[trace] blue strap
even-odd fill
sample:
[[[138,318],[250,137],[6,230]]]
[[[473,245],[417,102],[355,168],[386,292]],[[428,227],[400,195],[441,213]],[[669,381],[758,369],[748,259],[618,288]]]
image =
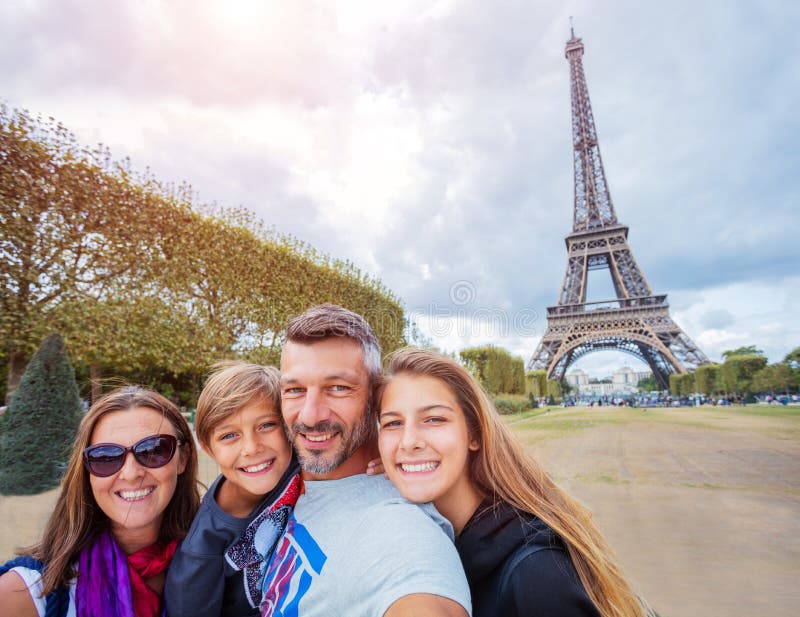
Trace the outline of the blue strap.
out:
[[[45,567],[43,562],[29,556],[21,556],[8,561],[0,566],[0,575],[4,574],[15,567],[23,567],[41,572],[43,572]]]
[[[66,617],[69,604],[69,589],[62,587],[50,593],[46,597],[46,608],[45,617]],[[21,556],[8,561],[0,566],[0,575],[4,574],[15,567],[23,567],[40,572],[44,572],[46,566],[43,562],[32,557],[28,556]]]

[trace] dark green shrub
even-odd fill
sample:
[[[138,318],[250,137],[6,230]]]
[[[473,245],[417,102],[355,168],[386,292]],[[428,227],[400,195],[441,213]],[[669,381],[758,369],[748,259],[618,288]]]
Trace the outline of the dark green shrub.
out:
[[[35,494],[57,486],[65,468],[76,431],[82,415],[77,383],[62,340],[58,334],[52,334],[46,338],[29,363],[17,389],[13,394],[4,418],[4,430],[0,440],[0,494]]]
[[[527,397],[523,395],[507,394],[494,395],[493,400],[494,404],[500,414],[505,415],[517,413],[524,411],[530,408],[530,402]]]

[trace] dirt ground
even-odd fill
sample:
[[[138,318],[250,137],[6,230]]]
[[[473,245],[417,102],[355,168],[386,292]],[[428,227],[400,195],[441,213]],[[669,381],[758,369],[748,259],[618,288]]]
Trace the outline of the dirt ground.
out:
[[[640,592],[664,616],[787,616],[800,614],[800,419],[800,410],[790,412],[767,408],[749,408],[745,411],[702,408],[663,410],[556,410],[522,421],[509,421],[532,453],[561,485],[588,506]],[[759,414],[773,411],[784,414],[778,417]]]
[[[590,508],[635,585],[663,617],[694,616],[795,616],[800,612],[800,409],[749,407],[744,410],[718,408],[641,410],[600,408],[556,409],[528,417],[508,417],[512,429],[557,481]],[[32,497],[0,497],[0,558],[8,558],[16,547],[36,540],[56,498],[56,490]],[[207,482],[217,474],[212,460],[201,458],[201,475]]]

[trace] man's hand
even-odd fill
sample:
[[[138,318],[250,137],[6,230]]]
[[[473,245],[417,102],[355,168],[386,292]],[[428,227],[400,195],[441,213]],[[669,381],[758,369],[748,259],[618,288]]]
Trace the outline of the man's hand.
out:
[[[468,617],[468,613],[461,605],[454,601],[437,595],[421,594],[412,594],[402,597],[392,604],[383,617]]]

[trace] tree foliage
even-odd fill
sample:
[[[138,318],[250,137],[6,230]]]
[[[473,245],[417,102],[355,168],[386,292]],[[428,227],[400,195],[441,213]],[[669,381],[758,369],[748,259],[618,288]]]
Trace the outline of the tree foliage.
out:
[[[561,398],[563,393],[561,383],[556,380],[548,380],[547,385],[547,393],[549,398],[554,400]]]
[[[722,391],[728,393],[736,393],[744,395],[750,394],[754,392],[752,380],[754,375],[766,366],[767,362],[766,356],[758,355],[728,355],[725,360],[720,369],[720,378],[718,382],[721,386]]]
[[[4,428],[0,441],[0,491],[4,494],[36,494],[58,485],[69,457],[72,442],[81,417],[80,399],[74,371],[70,363],[61,337],[57,334],[50,334],[32,358],[3,417]]]
[[[760,392],[773,394],[786,393],[798,388],[800,385],[800,371],[791,367],[787,364],[781,363],[766,366],[755,373],[752,380],[752,388],[754,392]]]
[[[764,352],[755,345],[750,345],[741,347],[731,350],[727,350],[722,352],[722,357],[726,360],[731,357],[736,356],[765,356]]]
[[[660,390],[656,379],[653,375],[639,380],[637,384],[637,388],[639,392],[650,392]]]
[[[513,356],[503,349],[493,346],[484,346],[465,349],[460,352],[461,359],[466,367],[481,383],[487,391],[493,394],[503,393],[512,394],[525,394],[525,384],[524,361],[520,358]]]
[[[572,392],[574,388],[565,380],[561,381],[548,379],[546,370],[529,371],[525,376],[525,391],[532,403],[543,399],[547,399],[551,401],[561,398],[566,394]]]
[[[684,374],[671,374],[669,380],[669,389],[670,393],[676,396],[688,396],[696,392],[695,375],[694,373],[688,373]]]
[[[800,347],[797,347],[787,354],[784,359],[783,362],[788,365],[794,369],[800,368]]]
[[[160,373],[163,379],[180,375],[200,375],[211,362],[233,356],[263,362],[277,362],[287,319],[318,303],[333,302],[360,313],[371,323],[385,352],[403,345],[404,312],[398,299],[377,280],[364,274],[349,262],[334,259],[289,236],[270,231],[250,211],[206,206],[197,202],[190,186],[163,184],[150,175],[133,172],[127,162],[115,163],[105,147],[85,148],[61,124],[2,106],[0,116],[0,356],[7,364],[9,390],[13,390],[37,342],[54,326],[64,334],[75,362],[95,376]]]
[[[698,367],[695,372],[696,391],[707,396],[711,396],[719,391],[718,385],[718,381],[720,370],[720,364],[706,364]]]
[[[536,398],[541,398],[547,396],[547,382],[548,384],[547,373],[545,370],[530,371],[526,375],[526,392]]]

